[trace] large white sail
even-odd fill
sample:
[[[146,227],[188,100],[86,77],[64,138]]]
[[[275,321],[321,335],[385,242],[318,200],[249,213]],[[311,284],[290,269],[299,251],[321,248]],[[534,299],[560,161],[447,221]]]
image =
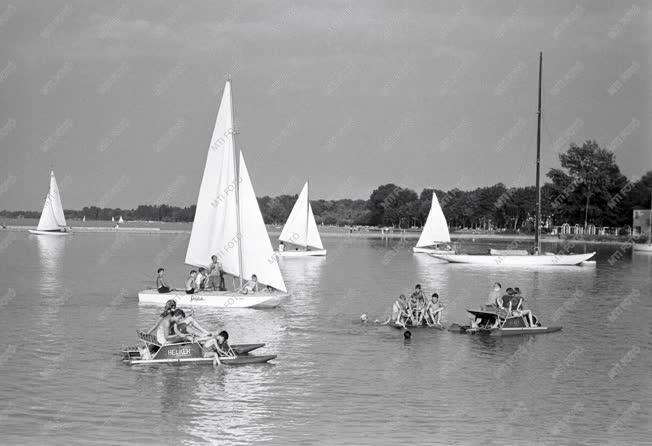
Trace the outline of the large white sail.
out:
[[[227,81],[223,94],[208,152],[190,238],[187,250],[185,263],[196,266],[208,266],[212,254],[217,256],[225,272],[240,277],[238,245],[236,189],[236,171],[234,153],[231,83]]]
[[[281,241],[307,247],[312,247],[318,249],[323,249],[322,243],[314,217],[309,198],[308,182],[306,182],[291,212],[279,238]]]
[[[256,274],[258,279],[262,284],[269,285],[284,292],[287,290],[274,253],[262,216],[242,153],[240,151],[239,164],[239,198],[241,235],[240,239],[242,255],[243,278],[249,279],[252,274]]]
[[[418,241],[416,247],[424,247],[432,245],[439,242],[449,242],[451,241],[446,220],[443,212],[435,193],[433,192],[431,208],[422,232]]]
[[[46,231],[59,230],[63,227],[67,226],[64,214],[60,194],[53,170],[51,173],[49,190],[47,195],[37,229],[41,231]]]

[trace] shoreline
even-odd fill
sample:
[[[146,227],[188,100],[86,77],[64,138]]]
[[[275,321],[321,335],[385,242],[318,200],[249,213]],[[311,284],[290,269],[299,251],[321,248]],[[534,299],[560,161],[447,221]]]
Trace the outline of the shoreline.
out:
[[[131,226],[125,226],[118,228],[107,226],[72,226],[72,233],[121,233],[144,234],[173,234],[190,233],[190,228],[135,227]],[[366,239],[375,238],[400,239],[418,239],[420,232],[398,232],[382,233],[378,231],[361,231],[347,232],[345,228],[326,228],[320,231],[321,238],[346,237]],[[532,240],[533,236],[525,234],[465,233],[451,233],[451,241],[485,241],[489,240],[504,241],[523,241]],[[541,235],[541,242],[556,242],[561,243],[565,242],[616,245],[626,245],[631,243],[631,239],[609,239],[597,240],[578,238],[558,238],[557,236]],[[0,232],[26,232],[37,227],[34,226],[9,225],[5,228],[1,228]],[[275,227],[270,228],[268,224],[268,234],[272,237],[278,237],[281,231]],[[188,222],[181,225],[191,226]]]

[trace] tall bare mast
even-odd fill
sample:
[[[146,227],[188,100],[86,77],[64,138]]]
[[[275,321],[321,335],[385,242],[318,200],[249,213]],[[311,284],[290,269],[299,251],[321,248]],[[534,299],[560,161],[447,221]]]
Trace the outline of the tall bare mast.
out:
[[[236,148],[235,137],[236,133],[235,126],[235,116],[233,104],[233,90],[231,86],[231,79],[229,79],[228,84],[231,91],[231,109],[232,129],[230,129],[233,143],[233,151],[235,175],[234,174],[235,182],[235,193],[236,213],[237,231],[236,235],[238,240],[237,244],[238,248],[238,262],[240,286],[241,288],[243,285],[243,264],[242,241],[240,214],[240,202],[239,185],[240,181],[239,160],[238,152]]]
[[[305,247],[307,250],[308,246],[308,236],[309,226],[310,206],[310,202],[309,185],[309,181],[307,181],[306,184],[306,197],[307,201],[306,212],[306,223],[305,227],[306,241],[306,245]]]
[[[542,53],[540,51],[539,66],[538,104],[537,117],[537,130],[536,153],[536,197],[537,201],[535,223],[535,249],[537,255],[541,252],[540,232],[541,214],[541,200],[540,177],[540,151],[541,129],[541,107],[542,85]]]

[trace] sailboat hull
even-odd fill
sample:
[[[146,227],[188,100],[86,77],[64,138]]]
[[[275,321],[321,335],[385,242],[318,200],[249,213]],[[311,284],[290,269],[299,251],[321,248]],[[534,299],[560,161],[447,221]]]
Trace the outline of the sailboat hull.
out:
[[[580,265],[584,262],[589,261],[595,254],[595,252],[584,254],[560,255],[540,255],[536,256],[532,255],[525,256],[519,255],[512,256],[508,255],[503,256],[489,255],[458,255],[454,254],[444,255],[433,255],[433,257],[453,263],[471,264],[493,266],[512,266],[516,267],[521,266],[567,266]]]
[[[33,234],[40,235],[48,235],[59,236],[72,235],[72,231],[53,231],[35,230],[31,230],[30,228],[29,232]]]
[[[640,252],[648,252],[652,253],[652,244],[639,243],[635,243],[633,246],[633,251]]]
[[[299,257],[322,256],[326,256],[327,250],[323,249],[323,250],[299,251],[276,251],[275,253],[280,257],[286,257],[290,258],[295,257]]]
[[[450,250],[446,250],[430,248],[413,247],[413,253],[422,253],[429,254],[446,255],[451,254],[454,252]]]
[[[285,298],[289,297],[289,293],[275,292],[271,293],[263,292],[248,294],[244,294],[232,291],[204,291],[194,294],[186,294],[185,291],[172,291],[168,293],[160,293],[155,289],[149,289],[138,292],[139,303],[144,304],[152,304],[162,306],[170,299],[174,299],[177,303],[177,307],[190,306],[202,306],[228,308],[252,308],[256,309],[273,308],[277,307]]]

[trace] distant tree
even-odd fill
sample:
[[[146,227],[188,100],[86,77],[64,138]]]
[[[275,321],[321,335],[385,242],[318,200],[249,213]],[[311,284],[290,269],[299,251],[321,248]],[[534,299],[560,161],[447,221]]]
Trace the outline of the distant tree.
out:
[[[626,185],[627,180],[621,173],[615,162],[614,154],[608,150],[600,148],[596,142],[588,140],[581,146],[572,143],[568,151],[559,155],[562,169],[552,169],[546,174],[553,181],[553,190],[556,194],[552,204],[557,213],[567,219],[576,221],[582,218],[583,212],[584,227],[588,225],[589,216],[592,216],[596,223],[612,223],[616,218],[615,211],[607,206],[611,196],[618,193],[620,189]]]

